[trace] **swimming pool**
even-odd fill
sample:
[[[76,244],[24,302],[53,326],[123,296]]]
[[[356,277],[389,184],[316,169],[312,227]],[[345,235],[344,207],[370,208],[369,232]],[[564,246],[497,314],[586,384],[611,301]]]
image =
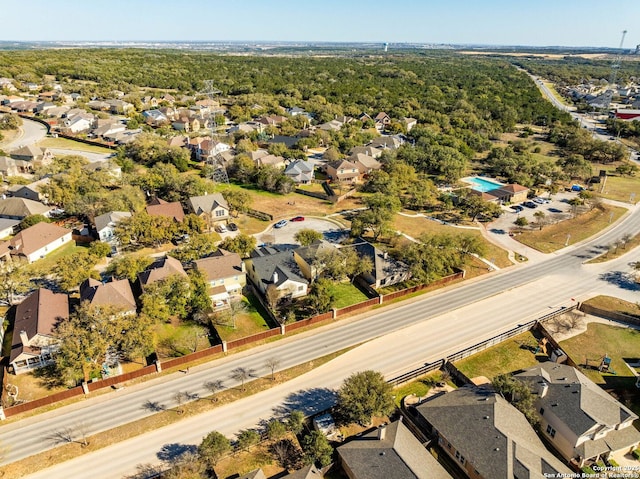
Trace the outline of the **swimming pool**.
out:
[[[471,188],[476,191],[483,192],[488,192],[499,188],[505,185],[497,181],[475,176],[477,177],[470,177],[464,178],[461,180],[472,185]]]

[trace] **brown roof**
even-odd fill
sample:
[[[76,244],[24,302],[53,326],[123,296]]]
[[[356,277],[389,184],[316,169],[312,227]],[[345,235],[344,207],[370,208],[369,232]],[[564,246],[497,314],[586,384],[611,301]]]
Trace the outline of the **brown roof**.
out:
[[[15,320],[10,358],[11,363],[23,352],[32,352],[31,348],[23,346],[19,332],[25,331],[29,340],[38,335],[42,335],[51,336],[57,323],[62,320],[68,319],[69,315],[69,303],[67,294],[59,294],[43,288],[41,288],[30,294],[22,303],[16,307]]]
[[[195,261],[196,268],[205,274],[207,281],[232,277],[243,273],[242,265],[242,261],[240,257],[237,253],[233,253],[223,250],[218,250],[220,254],[201,259]]]
[[[29,255],[65,236],[71,233],[70,230],[45,222],[41,222],[22,231],[8,241],[12,247],[12,252],[15,254]]]
[[[516,183],[512,183],[514,184],[508,184],[501,187],[499,189],[506,192],[512,193],[516,193],[520,192],[527,191],[530,189],[526,187],[518,184]]]
[[[142,286],[161,280],[173,275],[178,275],[188,277],[180,261],[172,257],[168,256],[166,257],[160,258],[153,263],[148,269],[138,274],[138,278]]]
[[[184,212],[182,206],[179,202],[174,202],[170,203],[156,198],[155,202],[150,203],[146,208],[147,213],[152,216],[162,216],[172,218],[178,222],[182,222],[184,219]]]
[[[82,283],[80,287],[80,295],[82,301],[89,301],[92,305],[103,306],[110,305],[121,309],[125,311],[136,311],[136,303],[128,279],[116,280],[107,283],[103,283],[91,278]]]

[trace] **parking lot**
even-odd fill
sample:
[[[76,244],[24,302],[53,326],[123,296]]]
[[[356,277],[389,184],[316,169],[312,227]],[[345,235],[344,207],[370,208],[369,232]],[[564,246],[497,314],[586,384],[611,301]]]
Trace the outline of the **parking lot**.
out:
[[[563,191],[552,195],[550,202],[545,204],[536,204],[536,208],[523,207],[521,211],[516,211],[509,206],[503,206],[503,215],[499,218],[488,225],[487,230],[494,234],[507,234],[517,226],[513,223],[520,217],[525,217],[529,223],[535,223],[537,220],[534,214],[539,211],[545,212],[546,220],[548,224],[567,219],[571,216],[571,206],[568,201],[578,196],[578,192],[569,192]],[[548,198],[549,194],[543,194],[541,198]]]
[[[284,227],[276,228],[272,225],[264,232],[256,235],[258,244],[264,243],[277,244],[296,244],[294,237],[296,233],[302,229],[312,229],[322,233],[325,239],[336,243],[340,236],[346,235],[346,231],[337,223],[326,219],[305,217],[304,221],[293,222],[289,219]]]

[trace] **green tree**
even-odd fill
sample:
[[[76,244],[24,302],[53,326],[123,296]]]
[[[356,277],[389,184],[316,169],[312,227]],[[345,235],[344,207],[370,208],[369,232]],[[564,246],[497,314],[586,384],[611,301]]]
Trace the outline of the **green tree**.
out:
[[[95,241],[90,244],[89,249],[89,254],[94,257],[99,259],[106,258],[111,252],[111,246],[105,242],[99,241]]]
[[[19,258],[13,258],[12,260],[6,261],[0,261],[0,301],[12,306],[16,300],[16,296],[28,292],[32,287],[31,279],[32,277],[27,261]]]
[[[252,199],[251,195],[247,192],[242,190],[236,189],[228,189],[221,192],[228,204],[230,212],[236,217],[238,217],[239,213],[244,213],[250,209],[251,205]]]
[[[237,444],[239,449],[245,451],[256,445],[260,442],[260,434],[256,431],[252,429],[248,429],[240,432],[237,437]]]
[[[189,263],[198,259],[209,256],[217,250],[216,242],[218,235],[203,233],[191,236],[188,243],[183,245],[168,254],[173,257],[184,263]]]
[[[308,295],[307,296],[307,305],[318,314],[326,312],[330,310],[335,300],[335,294],[332,287],[332,282],[324,278],[320,278],[314,282]]]
[[[535,217],[539,226],[540,230],[542,230],[544,225],[546,221],[546,213],[543,211],[538,211],[534,213],[534,217]]]
[[[289,431],[296,435],[300,434],[303,430],[304,426],[305,417],[303,412],[298,410],[292,410],[289,414],[287,421],[287,427]]]
[[[294,240],[299,243],[303,246],[308,246],[317,241],[323,239],[323,234],[315,230],[308,228],[303,228],[295,233]]]
[[[527,384],[514,378],[509,374],[505,374],[494,377],[492,381],[492,385],[497,393],[501,394],[504,398],[511,402],[527,419],[534,427],[538,425],[539,420],[535,406],[535,397]]]
[[[222,434],[216,431],[213,431],[206,436],[198,447],[198,453],[202,461],[206,464],[208,468],[212,470],[219,460],[231,451],[231,444],[228,438],[227,438]]]
[[[52,221],[49,218],[41,214],[33,214],[35,215],[30,215],[24,218],[20,224],[20,229],[25,229],[29,227],[42,222],[49,223]]]
[[[364,199],[364,201],[368,209],[360,213],[353,219],[352,223],[351,234],[358,237],[367,231],[371,231],[376,242],[381,235],[388,234],[392,231],[391,227],[394,215],[399,211],[401,207],[400,200],[396,197],[389,197],[381,193],[376,193]]]
[[[137,280],[138,274],[144,271],[153,263],[153,259],[149,256],[137,254],[130,254],[117,257],[114,261],[110,262],[106,270],[108,274],[110,274],[117,279],[127,279],[133,283]]]
[[[22,124],[22,119],[18,115],[14,114],[6,114],[1,116],[0,117],[0,130],[14,130],[19,128]]]
[[[185,320],[189,311],[190,291],[189,279],[181,275],[175,274],[152,283],[145,286],[144,291],[140,298],[142,304],[141,313],[157,322],[168,322],[172,315]]]
[[[526,217],[522,216],[519,216],[514,222],[515,225],[522,227],[526,226],[530,223],[529,222]]]
[[[175,235],[177,231],[176,223],[171,218],[163,216],[150,216],[145,210],[130,217],[122,219],[117,225],[115,229],[115,233],[123,245],[132,245],[146,247],[157,247],[164,243],[169,242]]]
[[[318,431],[312,431],[311,433],[303,438],[302,447],[305,454],[305,459],[308,464],[314,463],[321,467],[328,466],[332,461],[333,449],[329,443],[325,435]]]
[[[239,254],[241,257],[245,258],[249,256],[256,246],[256,237],[242,233],[240,233],[234,237],[227,237],[220,243],[219,247],[222,249]]]
[[[272,419],[272,420],[268,422],[266,428],[267,436],[269,440],[274,441],[282,438],[286,433],[287,429],[284,423],[276,419]]]
[[[60,257],[56,263],[52,270],[53,276],[55,277],[59,287],[67,291],[71,291],[79,287],[80,283],[89,278],[100,279],[99,273],[93,268],[100,258],[96,257],[86,250],[81,250],[69,255]]]
[[[370,425],[373,415],[386,415],[391,413],[394,409],[394,405],[391,385],[387,383],[379,372],[368,370],[359,373],[355,373],[345,380],[338,392],[338,399],[337,403],[340,412],[347,421],[356,422],[362,425]]]
[[[209,286],[204,273],[196,268],[188,270],[190,288],[189,297],[189,310],[192,317],[202,322],[206,317],[206,313],[211,307],[211,300],[208,292]]]

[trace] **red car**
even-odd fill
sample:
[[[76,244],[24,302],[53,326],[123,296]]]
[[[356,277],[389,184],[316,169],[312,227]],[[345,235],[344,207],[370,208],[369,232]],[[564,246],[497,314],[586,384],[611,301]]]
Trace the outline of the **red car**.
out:
[[[302,216],[298,216],[293,218],[289,221],[294,222],[300,222],[305,220],[306,219]]]

